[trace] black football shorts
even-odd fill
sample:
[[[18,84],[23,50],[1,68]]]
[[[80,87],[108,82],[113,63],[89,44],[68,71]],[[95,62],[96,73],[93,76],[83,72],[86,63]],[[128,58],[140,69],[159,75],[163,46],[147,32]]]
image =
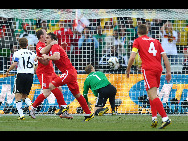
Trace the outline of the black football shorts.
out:
[[[29,95],[33,81],[33,74],[22,73],[18,73],[15,80],[14,84],[14,88],[13,92],[16,93],[20,93]]]

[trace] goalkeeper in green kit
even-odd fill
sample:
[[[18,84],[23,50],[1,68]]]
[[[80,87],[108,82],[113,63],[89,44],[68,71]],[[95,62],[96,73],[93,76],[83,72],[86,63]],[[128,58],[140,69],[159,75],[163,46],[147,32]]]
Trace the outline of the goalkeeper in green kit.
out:
[[[107,106],[107,108],[103,108],[105,105],[108,98],[112,109],[112,115],[116,114],[115,113],[115,96],[117,91],[115,87],[109,82],[107,78],[103,72],[95,71],[94,67],[91,65],[87,65],[85,68],[86,73],[89,74],[86,79],[84,83],[84,88],[83,95],[86,100],[87,104],[88,102],[88,98],[87,96],[89,88],[91,89],[94,94],[97,98],[94,111],[95,115],[97,115],[101,116],[109,110]]]

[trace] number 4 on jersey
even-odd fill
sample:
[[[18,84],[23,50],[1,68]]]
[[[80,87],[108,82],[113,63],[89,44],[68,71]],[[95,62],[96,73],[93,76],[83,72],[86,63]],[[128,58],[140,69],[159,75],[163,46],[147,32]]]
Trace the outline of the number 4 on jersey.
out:
[[[151,42],[150,45],[148,52],[153,54],[153,56],[156,56],[157,50],[155,50],[155,47],[153,42]]]

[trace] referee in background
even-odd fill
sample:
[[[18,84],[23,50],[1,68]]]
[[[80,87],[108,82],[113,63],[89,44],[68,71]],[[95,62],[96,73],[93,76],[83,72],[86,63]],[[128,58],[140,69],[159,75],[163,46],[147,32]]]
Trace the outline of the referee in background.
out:
[[[17,108],[19,115],[18,121],[19,120],[24,120],[25,118],[22,108],[22,101],[26,101],[24,102],[29,106],[31,105],[31,101],[28,97],[33,81],[34,67],[36,63],[34,63],[35,61],[36,54],[33,52],[27,49],[28,44],[28,40],[25,38],[20,38],[18,42],[21,49],[15,52],[13,56],[14,56],[14,61],[12,65],[9,68],[6,73],[6,77],[8,77],[8,73],[12,70],[17,66],[17,73],[14,85],[14,88],[13,93],[15,93],[16,108]]]

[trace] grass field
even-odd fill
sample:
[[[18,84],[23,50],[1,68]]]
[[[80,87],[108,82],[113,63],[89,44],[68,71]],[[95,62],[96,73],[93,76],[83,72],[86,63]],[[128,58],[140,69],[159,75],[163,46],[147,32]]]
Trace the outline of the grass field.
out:
[[[150,127],[151,121],[151,116],[147,115],[127,115],[105,116],[97,116],[93,119],[88,122],[83,122],[84,117],[82,116],[74,116],[74,119],[70,120],[66,119],[61,119],[57,116],[42,115],[38,115],[37,114],[36,119],[30,119],[32,118],[28,116],[27,115],[25,120],[19,121],[21,120],[17,120],[17,116],[11,116],[4,115],[0,116],[0,131],[188,131],[188,116],[168,116],[172,119],[172,124],[170,125],[165,129],[152,128]],[[161,124],[161,119],[158,115],[158,119],[159,121],[158,128]]]

